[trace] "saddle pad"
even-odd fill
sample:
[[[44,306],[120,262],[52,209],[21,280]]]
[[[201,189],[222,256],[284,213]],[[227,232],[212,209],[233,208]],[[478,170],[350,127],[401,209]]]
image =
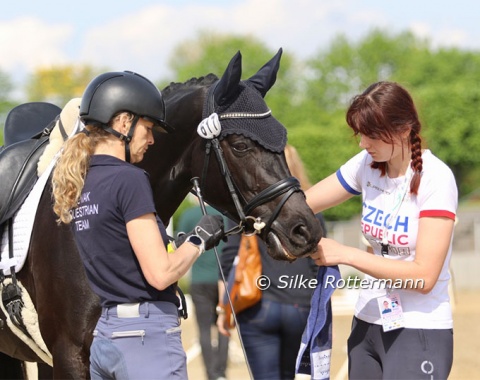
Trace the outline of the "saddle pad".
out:
[[[10,259],[9,256],[8,225],[5,226],[1,242],[0,251],[0,267],[7,276],[12,274],[10,268],[15,264],[15,273],[18,273],[22,268],[25,262],[30,242],[34,221],[40,198],[53,168],[56,162],[55,158],[50,164],[47,169],[37,181],[32,190],[16,213],[13,218],[13,247],[14,257]]]

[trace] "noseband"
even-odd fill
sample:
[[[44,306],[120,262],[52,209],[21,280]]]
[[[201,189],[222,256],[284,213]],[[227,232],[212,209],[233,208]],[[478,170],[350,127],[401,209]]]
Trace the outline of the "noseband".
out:
[[[210,155],[212,148],[217,158],[221,172],[225,179],[229,191],[237,211],[240,220],[239,225],[230,230],[226,234],[231,234],[243,232],[247,235],[251,235],[263,233],[267,236],[272,224],[291,195],[296,192],[302,192],[299,181],[294,177],[290,176],[279,181],[263,190],[247,202],[234,182],[224,157],[222,148],[218,139],[219,132],[216,136],[207,138],[201,135],[206,141],[206,151],[202,176],[201,179],[201,189],[205,188],[206,178]],[[249,215],[256,208],[273,200],[281,195],[282,197],[266,224],[260,217],[256,218]],[[232,119],[253,118],[259,119],[270,115],[271,111],[265,113],[258,114],[254,113],[226,113],[218,114],[218,120]],[[215,112],[213,95],[217,82],[208,91],[207,100],[208,113],[211,115]]]

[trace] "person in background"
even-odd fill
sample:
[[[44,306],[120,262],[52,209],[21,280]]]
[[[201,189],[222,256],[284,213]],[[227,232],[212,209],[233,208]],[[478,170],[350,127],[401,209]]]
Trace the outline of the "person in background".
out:
[[[361,287],[348,344],[349,379],[399,379],[448,379],[453,359],[453,328],[452,313],[448,290],[450,276],[448,268],[452,251],[453,232],[458,202],[457,186],[451,169],[429,150],[422,148],[421,125],[413,99],[405,88],[394,82],[378,82],[371,85],[362,93],[354,97],[346,115],[347,124],[359,138],[361,151],[347,162],[336,172],[306,191],[307,201],[315,212],[320,212],[358,195],[362,195],[362,233],[373,249],[373,254],[326,238],[320,241],[318,251],[311,256],[318,265],[327,266],[345,264],[365,273],[370,285]],[[395,302],[395,315],[382,319],[381,305],[385,302]]]
[[[211,250],[200,256],[191,268],[190,287],[190,293],[195,309],[195,314],[198,330],[203,362],[208,380],[218,380],[225,379],[227,370],[229,337],[218,333],[218,329],[216,325],[217,315],[215,310],[219,300],[218,287],[218,264],[215,252]],[[202,212],[199,204],[185,210],[180,216],[177,227],[178,231],[189,231],[193,229],[198,221],[202,216]],[[212,215],[220,215],[220,213],[211,206],[206,205],[207,214]],[[224,243],[222,240],[216,248],[219,255],[222,251]],[[212,341],[212,325],[217,333]],[[215,339],[217,344],[212,344]],[[226,217],[224,221],[226,224]]]
[[[255,380],[272,379],[270,380],[295,379],[295,364],[310,308],[310,301],[314,288],[298,285],[303,282],[316,278],[318,269],[312,258],[298,259],[292,263],[275,260],[268,255],[265,243],[258,238],[262,264],[262,275],[267,276],[271,282],[270,286],[262,292],[262,300],[255,305],[237,314],[238,325],[244,345],[248,362]],[[303,190],[309,189],[310,184],[302,162],[295,148],[287,144],[285,154],[291,174],[298,179]],[[240,240],[240,235],[231,235],[224,247],[222,255],[222,269],[227,279],[234,259],[238,252]],[[217,323],[222,334],[230,334],[226,326],[224,315],[221,309]],[[223,282],[219,282],[220,297],[224,296],[225,288]],[[326,228],[322,214],[317,214],[325,234]]]
[[[54,203],[53,208],[59,223],[70,224],[92,289],[99,297],[102,308],[101,314],[96,326],[90,352],[90,373],[92,379],[187,379],[186,357],[181,340],[176,281],[185,274],[204,251],[216,245],[223,236],[223,219],[217,216],[203,216],[194,230],[183,236],[174,252],[167,253],[168,238],[163,224],[156,213],[152,191],[147,173],[132,164],[140,162],[149,146],[154,143],[153,128],[169,133],[174,131],[165,121],[165,106],[161,93],[151,81],[134,72],[106,72],[93,79],[84,92],[80,107],[80,117],[86,128],[68,140],[54,170],[52,181]]]

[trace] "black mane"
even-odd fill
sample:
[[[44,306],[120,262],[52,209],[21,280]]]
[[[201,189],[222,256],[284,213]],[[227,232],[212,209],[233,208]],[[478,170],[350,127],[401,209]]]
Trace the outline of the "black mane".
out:
[[[162,94],[166,96],[170,93],[179,89],[179,88],[190,87],[203,86],[213,84],[219,78],[214,74],[211,73],[207,75],[197,78],[195,77],[188,80],[186,82],[180,83],[171,82],[169,85],[162,90]]]

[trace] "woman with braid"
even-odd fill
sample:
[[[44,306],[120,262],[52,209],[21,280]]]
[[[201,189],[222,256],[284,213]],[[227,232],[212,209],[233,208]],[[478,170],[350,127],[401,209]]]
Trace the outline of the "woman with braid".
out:
[[[349,379],[363,379],[398,378],[405,379],[448,378],[453,358],[453,344],[452,315],[448,291],[449,275],[448,271],[452,248],[453,231],[458,199],[456,182],[451,170],[428,149],[422,149],[420,134],[421,124],[413,101],[409,93],[397,83],[379,81],[354,98],[346,114],[347,123],[359,140],[362,151],[348,161],[336,172],[315,185],[306,192],[308,202],[314,212],[320,212],[347,200],[355,195],[362,195],[362,209],[361,228],[364,236],[373,247],[373,255],[359,248],[349,247],[326,237],[320,241],[318,251],[311,256],[318,265],[327,266],[342,264],[356,268],[364,273],[348,343]],[[390,313],[382,314],[384,301],[393,306]]]

